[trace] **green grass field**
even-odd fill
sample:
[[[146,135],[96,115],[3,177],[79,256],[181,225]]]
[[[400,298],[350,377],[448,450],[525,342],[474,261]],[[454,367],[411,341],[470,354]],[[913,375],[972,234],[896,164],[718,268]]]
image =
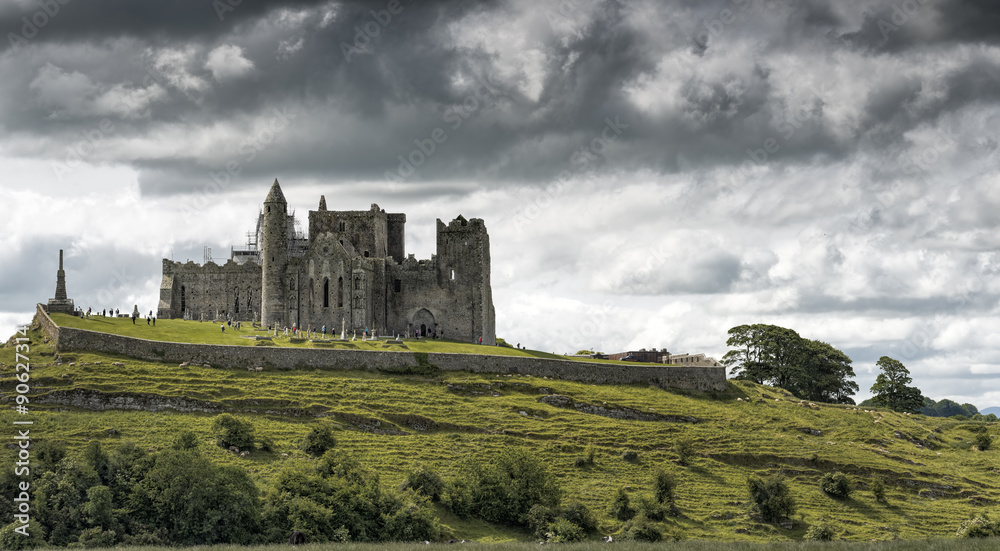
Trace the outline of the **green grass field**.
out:
[[[626,486],[633,501],[650,494],[652,474],[660,468],[676,475],[678,515],[656,524],[666,536],[688,541],[686,549],[763,549],[753,543],[788,542],[779,549],[820,549],[816,544],[797,543],[812,524],[827,523],[835,527],[838,538],[858,542],[899,539],[916,541],[900,544],[859,545],[851,549],[954,549],[978,549],[951,538],[962,521],[979,512],[993,513],[1000,498],[998,452],[980,452],[971,445],[977,424],[822,404],[813,410],[783,391],[740,381],[731,381],[728,392],[712,395],[635,386],[595,385],[522,376],[496,376],[456,373],[415,376],[395,376],[364,371],[266,371],[261,373],[163,364],[83,352],[63,353],[60,366],[38,330],[31,332],[33,434],[38,438],[63,441],[78,451],[94,438],[111,448],[128,439],[148,448],[164,448],[181,429],[198,433],[204,450],[214,461],[244,466],[263,488],[286,463],[314,461],[298,449],[298,443],[317,422],[335,427],[338,446],[378,470],[385,486],[395,486],[417,465],[427,465],[446,478],[454,475],[461,459],[507,446],[522,446],[543,460],[558,479],[567,500],[580,500],[599,515],[602,534],[616,533],[620,526],[606,510],[618,489]],[[100,397],[145,395],[164,401],[187,397],[252,420],[257,432],[273,439],[277,449],[241,457],[214,446],[210,428],[214,413],[151,412],[123,410],[94,411],[39,401],[73,388]],[[749,510],[746,477],[778,473],[787,478],[798,506],[791,528],[762,523]],[[554,407],[538,401],[545,394],[561,394],[612,410],[617,406],[669,416],[694,417],[697,422],[631,421]],[[529,542],[529,533],[457,517],[438,507],[448,537],[494,542]],[[849,475],[856,491],[846,500],[836,500],[820,492],[819,477],[835,470]],[[677,442],[687,439],[696,451],[688,465],[678,464]],[[407,341],[406,346],[459,347],[482,351],[482,347],[436,341]],[[580,468],[573,463],[591,445],[597,450],[596,465]],[[888,503],[877,502],[867,488],[876,478],[885,484]],[[6,367],[0,378],[0,391],[7,397],[16,383]],[[13,347],[0,348],[0,362],[9,367],[15,363]],[[241,337],[205,330],[205,342]],[[129,335],[130,320],[115,320],[108,326]],[[10,427],[17,414],[4,408],[0,421]],[[180,324],[176,330],[189,340],[196,329]],[[623,452],[638,451],[637,462],[624,461]],[[0,462],[11,461],[11,450],[2,448]],[[524,353],[513,349],[489,347],[489,352]],[[165,319],[156,326],[168,335],[171,328]],[[136,325],[136,337],[147,327]],[[495,547],[521,549],[521,545]]]
[[[679,551],[994,551],[999,543],[993,539],[975,540],[929,539],[876,542],[774,542],[763,543],[743,542],[692,541],[661,543],[615,542],[613,548],[617,551],[649,551],[667,549]],[[276,545],[250,547],[256,551],[419,551],[428,549],[428,545],[417,543],[388,543],[372,544],[339,543],[335,544],[309,544],[300,546]],[[538,543],[505,542],[489,544],[489,551],[530,551],[539,549]],[[609,548],[605,542],[559,544],[558,549],[565,551],[605,551]],[[232,545],[198,546],[202,551],[246,551],[248,547]],[[117,546],[117,551],[164,551],[164,547],[151,547]]]

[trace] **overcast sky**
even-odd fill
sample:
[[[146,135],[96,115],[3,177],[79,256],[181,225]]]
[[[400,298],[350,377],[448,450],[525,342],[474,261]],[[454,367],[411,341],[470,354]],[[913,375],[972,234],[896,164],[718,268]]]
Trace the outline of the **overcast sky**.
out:
[[[155,310],[163,258],[202,261],[205,245],[222,262],[243,242],[275,177],[303,224],[323,193],[331,210],[366,210],[371,203],[407,215],[407,252],[426,259],[435,251],[434,219],[482,217],[491,235],[497,334],[515,344],[561,353],[587,348],[610,352],[643,347],[723,356],[729,327],[751,323],[774,323],[842,349],[852,358],[864,399],[882,354],[902,360],[926,395],[987,407],[1000,405],[999,286],[1000,4],[986,0],[816,1],[812,0],[620,1],[589,0],[480,2],[277,0],[6,0],[0,6],[0,161],[4,215],[0,221],[0,329],[8,335],[54,293],[59,248],[65,249],[69,296],[81,307]]]

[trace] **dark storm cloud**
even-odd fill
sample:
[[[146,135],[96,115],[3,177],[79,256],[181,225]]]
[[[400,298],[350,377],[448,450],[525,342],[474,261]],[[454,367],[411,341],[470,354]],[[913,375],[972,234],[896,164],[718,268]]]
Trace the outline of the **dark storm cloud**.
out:
[[[902,1],[881,1],[865,13],[863,23],[859,29],[844,30],[839,37],[847,44],[876,52],[898,52],[909,49],[925,49],[948,43],[976,43],[995,44],[1000,43],[1000,35],[997,31],[1000,26],[1000,5],[990,0],[906,0]]]
[[[277,8],[293,8],[320,5],[329,0],[217,0],[172,0],[168,1],[150,0],[51,0],[44,2],[3,3],[0,7],[0,30],[7,36],[0,47],[0,53],[21,43],[7,33],[15,34],[33,44],[52,42],[68,43],[81,42],[102,42],[110,38],[125,37],[170,41],[189,39],[205,39],[240,24],[260,18]]]
[[[851,29],[831,4],[817,1],[632,3],[605,0],[578,7],[579,33],[566,33],[550,25],[544,7],[524,15],[513,2],[400,2],[401,10],[383,24],[372,12],[386,9],[382,2],[244,2],[220,22],[209,1],[133,2],[106,0],[68,4],[18,56],[9,56],[0,107],[7,132],[44,136],[46,154],[62,151],[109,113],[100,111],[98,98],[117,84],[132,92],[157,92],[138,115],[116,122],[116,135],[127,143],[180,123],[192,135],[229,122],[247,129],[238,136],[178,149],[191,155],[107,154],[140,170],[140,184],[145,194],[174,194],[204,188],[233,161],[239,169],[226,175],[232,190],[276,177],[333,181],[382,180],[389,174],[402,175],[403,186],[429,181],[476,181],[489,186],[512,181],[551,182],[562,170],[644,168],[660,173],[729,165],[736,180],[761,160],[766,140],[776,140],[781,149],[764,162],[777,168],[816,161],[834,163],[858,151],[894,155],[906,149],[904,134],[979,101],[995,101],[1000,85],[1000,69],[987,55],[972,55],[968,64],[940,75],[914,74],[871,84],[872,90],[853,98],[810,97],[804,106],[791,102],[774,82],[774,61],[736,47],[741,40],[759,44],[763,52],[788,56],[807,49],[875,56],[870,26],[892,15],[892,3],[875,4],[859,29]],[[958,30],[972,21],[989,21],[997,10],[978,2],[925,3],[913,0],[920,9],[890,39],[905,45],[907,33],[926,32],[920,16],[935,21],[935,35],[919,46],[927,50],[963,40]],[[519,30],[540,53],[535,75],[525,66],[511,70],[489,42],[469,46],[454,38],[482,17],[520,22]],[[216,79],[204,62],[210,51],[233,44],[253,66],[242,78]],[[655,79],[678,79],[670,109],[642,109],[629,90]],[[163,50],[185,50],[186,68],[197,90],[186,90],[154,67]],[[844,100],[863,103],[851,133],[837,135],[827,118]],[[675,73],[662,59],[690,51],[692,37],[707,36],[698,66]],[[291,110],[297,117],[275,137],[247,121],[269,120],[275,108]],[[70,109],[52,103],[73,93],[73,86],[94,96]],[[0,24],[13,28],[25,12],[9,6],[0,13]],[[597,142],[609,121],[621,121],[613,143]],[[989,25],[976,23],[968,41],[987,40]],[[426,155],[428,140],[438,128],[446,139]],[[79,56],[59,45],[77,45],[99,55]],[[931,81],[945,84],[942,94],[925,97]],[[521,84],[539,78],[537,95],[526,94]],[[641,27],[639,17],[657,20],[656,33]],[[722,23],[727,8],[736,13],[732,22]],[[887,55],[901,55],[907,48],[896,46]],[[25,140],[20,147],[38,147],[39,141]],[[580,152],[592,157],[583,168]]]

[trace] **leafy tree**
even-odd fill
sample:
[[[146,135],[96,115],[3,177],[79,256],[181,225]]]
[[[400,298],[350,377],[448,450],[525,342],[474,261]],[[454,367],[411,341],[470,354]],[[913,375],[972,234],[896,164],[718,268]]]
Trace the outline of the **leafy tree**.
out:
[[[224,448],[235,447],[241,450],[251,451],[254,450],[254,428],[250,421],[239,419],[227,413],[219,414],[214,420],[212,427],[213,433],[216,438],[216,442],[219,446]]]
[[[793,330],[773,325],[755,324],[734,327],[729,330],[730,337],[727,341],[727,346],[739,348],[727,352],[721,363],[731,368],[731,372],[736,378],[753,380],[759,384],[771,383],[786,389],[790,381],[797,379],[801,368],[797,361],[800,355],[801,337]]]
[[[795,504],[787,485],[780,477],[774,476],[765,480],[755,476],[750,476],[747,482],[751,500],[754,504],[766,522],[774,522],[791,516],[795,510]]]
[[[258,489],[243,469],[233,466],[217,466],[196,452],[170,449],[153,455],[150,469],[132,492],[130,514],[141,519],[150,526],[161,527],[165,530],[168,541],[174,544],[189,545],[207,545],[224,542],[245,544],[250,542],[254,533],[258,532],[261,509]]]
[[[623,530],[622,536],[624,540],[631,541],[657,542],[662,540],[663,536],[648,519],[640,515],[626,525]]]
[[[872,494],[877,502],[886,502],[885,486],[881,481],[876,479],[872,482],[871,487]]]
[[[335,447],[337,443],[332,430],[329,426],[324,425],[311,429],[303,441],[302,447],[305,452],[316,457],[323,456],[326,452]]]
[[[100,485],[100,479],[92,467],[70,458],[65,458],[58,463],[53,471],[44,472],[34,485],[35,513],[33,520],[42,527],[47,536],[48,543],[55,546],[64,546],[77,540],[81,531],[86,528],[84,509],[88,488]]]
[[[627,521],[632,519],[637,513],[636,509],[631,506],[630,500],[628,495],[624,488],[620,488],[617,493],[615,498],[610,508],[609,512],[612,517],[620,521]]]
[[[978,410],[974,405],[966,403],[961,405],[949,399],[943,399],[937,402],[930,398],[924,396],[923,401],[923,407],[919,408],[919,413],[929,416],[938,417],[950,417],[960,415],[972,417],[978,414]]]
[[[20,533],[15,531],[15,529],[22,526],[20,522],[14,522],[3,527],[0,531],[0,549],[7,551],[18,551],[26,549],[31,549],[44,546],[45,542],[42,531],[35,527],[29,528],[28,537],[26,537]]]
[[[536,456],[521,448],[507,448],[485,461],[470,459],[464,463],[461,470],[469,491],[473,514],[487,521],[509,524],[523,524],[525,516],[534,504],[558,506],[561,492],[555,479]]]
[[[666,472],[661,470],[656,472],[654,476],[654,497],[657,502],[661,504],[673,503],[674,499],[674,492],[676,488],[676,481],[672,474]]]
[[[591,511],[584,505],[578,502],[571,502],[562,508],[561,515],[568,520],[582,529],[586,533],[594,533],[597,529],[597,520]]]
[[[583,541],[587,535],[581,527],[563,517],[559,517],[547,526],[546,537],[546,541],[553,543],[565,543]]]
[[[675,453],[678,455],[678,463],[683,466],[687,466],[695,455],[694,442],[689,438],[684,437],[679,439],[675,442],[674,449]]]
[[[310,541],[320,542],[339,541],[431,540],[439,537],[440,527],[427,500],[411,492],[402,499],[382,492],[377,474],[366,469],[355,459],[340,451],[330,449],[320,460],[314,470],[292,466],[279,473],[274,485],[265,495],[265,520],[269,531],[268,540],[281,541],[293,529],[304,533]]]
[[[93,468],[103,482],[109,481],[109,460],[108,456],[103,450],[101,444],[98,440],[91,440],[85,449],[84,454],[84,463]]]
[[[820,485],[823,492],[833,497],[840,499],[847,499],[851,492],[851,487],[849,479],[842,473],[827,473],[821,478]]]
[[[539,504],[535,504],[531,508],[525,516],[525,524],[533,533],[536,539],[545,540],[548,528],[556,519],[558,515],[558,511],[554,508]]]
[[[803,339],[801,343],[801,364],[803,368],[802,377],[794,383],[790,390],[804,399],[832,403],[855,404],[851,396],[859,390],[857,383],[849,380],[856,376],[851,366],[852,360],[844,353],[825,342]]]
[[[439,539],[441,530],[440,524],[431,507],[430,507],[423,498],[416,500],[403,502],[400,506],[392,506],[393,511],[387,517],[384,531],[380,539],[391,541],[433,541]]]
[[[804,539],[808,541],[832,541],[835,535],[835,531],[830,525],[823,523],[819,523],[809,527],[804,536]]]
[[[435,502],[439,501],[444,490],[444,483],[440,475],[424,466],[418,466],[415,470],[410,472],[399,489],[411,489],[417,493],[426,496]]]
[[[200,442],[196,434],[191,430],[181,432],[171,444],[172,449],[192,451],[198,448]]]
[[[923,398],[918,388],[907,386],[912,380],[908,371],[902,363],[887,356],[882,356],[875,364],[882,372],[877,376],[875,384],[870,389],[873,394],[872,402],[877,406],[890,408],[895,411],[917,413],[923,405]]]
[[[110,529],[113,524],[112,495],[107,486],[93,486],[87,489],[87,500],[84,506],[83,511],[88,523],[92,526],[98,526]]]
[[[855,375],[851,365],[852,361],[846,354],[827,343],[805,339],[793,330],[773,325],[754,324],[737,326],[730,329],[727,345],[737,349],[728,351],[721,361],[736,378],[751,380],[761,384],[769,384],[786,389],[803,398],[817,401],[854,404],[850,396],[857,392],[859,386],[851,380]]]

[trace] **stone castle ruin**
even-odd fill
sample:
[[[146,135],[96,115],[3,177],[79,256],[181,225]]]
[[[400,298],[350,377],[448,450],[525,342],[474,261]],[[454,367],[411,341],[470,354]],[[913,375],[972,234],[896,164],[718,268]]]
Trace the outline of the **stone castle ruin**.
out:
[[[325,326],[328,333],[376,331],[380,334],[414,335],[495,344],[495,314],[491,291],[489,238],[483,219],[457,217],[446,225],[437,219],[437,254],[423,261],[405,253],[405,213],[388,213],[373,203],[369,211],[327,211],[325,196],[320,198],[318,210],[308,212],[308,237],[298,232],[279,184],[275,179],[259,214],[257,228],[246,249],[234,250],[226,264],[163,261],[158,318],[227,319],[259,323],[272,327],[295,327],[317,331]]]

